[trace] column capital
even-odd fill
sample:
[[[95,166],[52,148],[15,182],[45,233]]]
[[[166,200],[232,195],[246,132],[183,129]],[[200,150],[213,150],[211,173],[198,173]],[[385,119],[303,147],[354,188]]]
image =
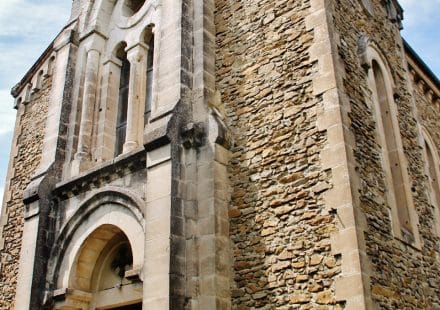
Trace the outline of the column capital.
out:
[[[109,64],[113,64],[119,67],[119,68],[122,67],[122,61],[118,58],[113,55],[104,60],[103,65],[105,66]]]
[[[127,54],[127,58],[132,64],[135,63],[139,62],[146,61],[148,53],[149,48],[146,44],[141,42],[126,49]]]
[[[94,30],[92,30],[87,33],[80,38],[80,42],[84,45],[86,51],[88,52],[92,50],[95,50],[99,52],[103,50],[107,39],[107,37],[102,34],[101,33]]]

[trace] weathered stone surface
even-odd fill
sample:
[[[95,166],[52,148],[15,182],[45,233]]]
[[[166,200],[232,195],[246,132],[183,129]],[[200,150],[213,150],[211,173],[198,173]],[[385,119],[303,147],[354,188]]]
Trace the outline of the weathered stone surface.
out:
[[[429,192],[419,126],[423,126],[431,135],[435,149],[440,149],[440,115],[438,82],[413,63],[408,76],[403,46],[398,31],[400,17],[394,1],[260,0],[245,1],[217,0],[212,1],[163,1],[156,8],[162,12],[162,29],[157,29],[160,50],[156,100],[151,116],[156,119],[144,127],[138,118],[141,104],[130,104],[131,142],[120,157],[113,159],[119,60],[100,56],[112,54],[91,48],[93,70],[87,70],[86,41],[95,36],[104,45],[106,34],[82,33],[81,24],[73,37],[80,38],[73,97],[71,115],[61,115],[57,122],[68,123],[66,153],[66,162],[58,163],[64,177],[56,192],[57,215],[56,226],[61,227],[94,192],[113,187],[137,194],[149,244],[145,249],[153,263],[142,267],[152,274],[161,273],[160,281],[143,277],[150,309],[194,307],[205,309],[370,309],[440,309],[439,232],[435,233],[435,204]],[[34,85],[21,108],[10,182],[7,192],[0,253],[0,308],[9,309],[14,298],[23,222],[22,195],[44,152],[41,147],[45,118],[54,114],[46,108],[52,82],[47,77],[41,85]],[[392,80],[391,97],[397,110],[398,128],[408,172],[412,199],[420,223],[410,223],[420,231],[421,245],[394,237],[392,210],[388,201],[383,159],[367,72],[368,66],[360,54],[359,37],[368,37],[382,54]],[[127,47],[132,65],[130,102],[144,102],[145,43]],[[78,127],[87,128],[81,136],[88,141],[82,147],[90,158],[87,166],[72,169],[78,144]],[[72,19],[81,14],[91,15],[92,1],[74,0]],[[122,38],[129,27],[142,27],[144,21],[112,29]],[[148,156],[141,145],[143,126]],[[154,295],[156,286],[162,291],[159,299]],[[152,172],[166,162],[163,172]],[[117,206],[122,204],[118,197],[111,197]],[[165,145],[164,152],[152,152]],[[136,29],[136,38],[144,30]]]
[[[234,305],[245,305],[251,308],[268,308],[290,309],[288,305],[301,304],[318,305],[309,293],[291,295],[292,288],[306,290],[310,281],[313,293],[326,289],[331,292],[334,284],[332,277],[341,270],[327,267],[323,262],[326,257],[330,262],[333,257],[329,246],[320,246],[319,242],[329,241],[331,232],[335,230],[335,217],[324,213],[323,195],[331,186],[331,175],[321,167],[319,153],[326,143],[326,135],[317,129],[317,114],[322,105],[321,99],[313,95],[312,78],[317,72],[316,64],[310,61],[308,51],[314,39],[314,33],[305,29],[305,16],[311,13],[308,7],[308,1],[283,0],[276,3],[264,0],[245,2],[216,0],[217,52],[216,58],[217,82],[226,112],[226,118],[234,140],[229,170],[232,189],[230,209],[232,213],[230,231],[235,261],[233,290],[254,284],[262,290],[256,295],[249,292],[232,300]],[[239,215],[237,209],[243,211]]]
[[[440,282],[430,286],[428,290],[423,290],[429,278],[439,277],[439,261],[433,257],[439,257],[438,239],[433,230],[433,208],[428,204],[426,176],[423,155],[421,150],[419,125],[429,126],[435,138],[437,149],[440,145],[438,116],[440,107],[425,100],[426,96],[418,91],[416,85],[408,86],[412,83],[407,72],[404,48],[399,33],[398,25],[387,19],[387,8],[378,1],[371,1],[373,10],[372,16],[353,5],[352,1],[342,0],[335,6],[334,23],[341,39],[341,44],[338,48],[345,74],[343,84],[350,103],[350,120],[355,142],[353,146],[357,172],[360,178],[359,206],[366,218],[365,236],[367,257],[371,264],[370,279],[373,302],[380,308],[386,309],[421,308],[432,308],[434,303],[438,301],[440,294]],[[375,116],[372,93],[368,86],[366,68],[362,67],[362,57],[358,53],[359,39],[364,36],[379,48],[391,73],[393,81],[393,105],[397,107],[398,133],[401,135],[404,155],[407,161],[412,199],[414,203],[414,210],[418,215],[419,224],[417,228],[423,240],[423,247],[418,249],[394,237],[396,233],[392,228],[392,223],[397,220],[392,217],[388,203],[384,167]],[[417,124],[420,115],[422,124]],[[385,27],[390,31],[382,31]],[[411,88],[415,90],[413,95]]]
[[[8,220],[1,229],[1,237],[4,243],[0,250],[0,309],[9,309],[13,306],[17,281],[18,266],[21,247],[21,241],[24,222],[24,213],[23,194],[40,162],[43,142],[46,117],[48,112],[49,96],[52,84],[50,76],[42,81],[42,87],[32,95],[32,102],[25,108],[21,105],[19,114],[19,132],[15,132],[15,141],[13,141],[13,150],[15,149],[16,153],[11,162],[11,178],[9,181],[9,187],[5,190],[10,193],[7,194],[3,212]]]

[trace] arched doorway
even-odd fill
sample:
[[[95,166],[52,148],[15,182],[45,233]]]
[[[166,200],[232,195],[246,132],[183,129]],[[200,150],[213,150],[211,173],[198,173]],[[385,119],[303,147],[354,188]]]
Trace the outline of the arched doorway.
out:
[[[45,308],[52,309],[75,309],[80,310],[103,309],[141,309],[141,304],[143,297],[143,275],[145,240],[145,229],[144,216],[140,207],[144,202],[131,192],[114,187],[109,186],[90,195],[63,226],[54,244],[49,261],[46,286],[48,287],[45,304]]]
[[[95,230],[85,239],[75,257],[69,277],[69,288],[62,294],[62,298],[55,298],[55,309],[109,309],[132,310],[142,309],[142,283],[138,276],[138,272],[133,269],[133,254],[131,245],[127,237],[121,229],[114,225],[109,224],[105,224],[100,226]]]

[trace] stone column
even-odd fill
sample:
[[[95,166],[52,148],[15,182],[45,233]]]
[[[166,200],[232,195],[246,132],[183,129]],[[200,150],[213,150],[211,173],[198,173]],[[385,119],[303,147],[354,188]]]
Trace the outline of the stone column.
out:
[[[130,70],[129,95],[128,101],[127,120],[126,139],[123,148],[123,153],[128,152],[140,146],[141,144],[143,133],[143,127],[146,93],[146,74],[147,64],[148,46],[141,43],[130,48],[127,52],[127,57],[131,65]]]
[[[87,53],[86,69],[84,87],[83,102],[81,114],[81,119],[77,152],[74,157],[81,162],[90,160],[91,143],[92,137],[93,120],[96,98],[98,75],[100,53],[94,49],[90,49]]]
[[[97,136],[96,156],[99,162],[109,160],[114,157],[115,135],[115,129],[118,110],[118,96],[122,61],[112,56],[110,59],[104,62],[102,70],[102,89],[100,101],[100,111],[98,123]]]

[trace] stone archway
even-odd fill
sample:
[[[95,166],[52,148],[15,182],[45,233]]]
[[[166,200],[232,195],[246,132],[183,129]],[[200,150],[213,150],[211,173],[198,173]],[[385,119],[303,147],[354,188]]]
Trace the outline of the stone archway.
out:
[[[77,307],[81,309],[136,309],[142,300],[142,283],[139,278],[133,276],[133,255],[130,243],[126,235],[117,227],[113,225],[105,224],[99,227],[88,236],[82,245],[73,264],[69,279],[69,288],[64,300],[55,304],[57,309],[64,309],[67,307]]]
[[[141,270],[143,266],[144,256],[144,221],[142,213],[139,208],[142,202],[129,194],[109,189],[93,194],[78,210],[66,224],[55,244],[49,268],[48,285],[52,288],[53,304],[55,309],[136,309],[141,306],[143,287]]]

